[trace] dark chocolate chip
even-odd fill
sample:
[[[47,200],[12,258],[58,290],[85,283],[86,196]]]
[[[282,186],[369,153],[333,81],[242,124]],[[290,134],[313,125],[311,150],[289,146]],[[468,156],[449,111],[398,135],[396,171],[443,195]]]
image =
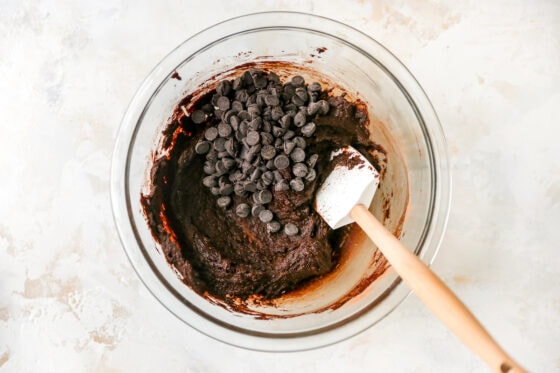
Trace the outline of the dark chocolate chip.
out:
[[[205,187],[209,188],[217,186],[217,180],[215,176],[213,175],[208,176],[204,177],[202,182]]]
[[[218,158],[218,152],[212,148],[206,155],[206,159],[216,161]]]
[[[243,185],[244,184],[238,183],[234,185],[234,193],[239,196],[244,197],[246,197],[248,194]]]
[[[272,129],[273,136],[276,137],[281,137],[285,132],[285,131],[282,127],[274,126]]]
[[[285,169],[289,167],[290,162],[289,158],[285,155],[282,154],[277,156],[276,157],[274,160],[274,165],[279,169]]]
[[[291,189],[297,192],[300,192],[304,190],[304,185],[303,181],[299,178],[294,178],[296,179],[293,179],[289,182],[290,186]]]
[[[251,207],[246,203],[240,203],[236,208],[236,215],[242,218],[248,217],[250,213]]]
[[[298,234],[299,233],[299,229],[298,228],[295,224],[291,223],[287,223],[284,227],[284,233],[289,236],[293,236]]]
[[[267,132],[262,132],[260,133],[261,139],[261,143],[264,145],[270,145],[273,143],[274,139],[273,135]]]
[[[256,199],[258,203],[263,204],[267,204],[271,202],[272,200],[272,193],[268,190],[264,189],[266,190],[262,190],[256,193]]]
[[[227,149],[225,149],[225,145],[226,139],[221,137],[216,139],[215,140],[213,144],[214,148],[217,152],[223,152]]]
[[[252,146],[258,144],[260,140],[260,136],[258,132],[254,130],[249,130],[247,133],[247,138],[246,136],[247,144],[248,144]]]
[[[316,102],[310,102],[307,108],[307,113],[309,116],[313,116],[318,113],[320,109],[320,105]]]
[[[297,87],[303,86],[305,83],[305,81],[303,77],[299,75],[295,75],[297,76],[292,77],[291,82],[292,86]]]
[[[197,154],[202,155],[207,153],[210,151],[211,147],[212,144],[208,141],[199,141],[195,146],[195,151]]]
[[[221,160],[217,162],[216,163],[215,168],[217,177],[218,176],[221,176],[227,173],[227,169],[224,165],[222,161]]]
[[[219,188],[220,187],[214,187],[210,188],[210,191],[212,195],[216,196],[220,195]]]
[[[271,109],[271,119],[276,121],[280,119],[285,114],[280,106],[276,106]]]
[[[299,97],[300,96],[295,95],[293,97],[292,95],[291,101],[293,104],[299,107],[299,106],[303,106],[305,103],[306,102]]]
[[[256,183],[255,183],[251,181],[246,181],[243,186],[245,190],[245,191],[250,192],[256,192],[257,188],[256,187]]]
[[[274,164],[274,160],[271,160],[267,161],[267,162],[265,166],[268,170],[276,170],[276,166]]]
[[[264,145],[261,150],[261,155],[263,159],[268,160],[272,159],[275,157],[276,153],[276,149],[271,145]]]
[[[233,159],[228,157],[224,157],[221,161],[226,169],[229,170],[233,168],[236,164],[236,161]]]
[[[316,127],[315,123],[311,122],[309,122],[309,123],[302,127],[301,130],[302,135],[306,137],[310,137],[311,136],[315,133]]]
[[[306,122],[306,116],[303,112],[299,111],[295,116],[293,120],[295,125],[298,127],[302,127]]]
[[[295,93],[303,102],[307,102],[308,100],[308,95],[307,90],[303,87],[298,87],[297,89],[296,87]]]
[[[314,168],[318,160],[318,154],[314,154],[310,155],[307,161],[308,166],[312,168]]]
[[[221,95],[223,96],[227,96],[231,92],[232,86],[231,82],[227,80],[223,80],[219,82],[216,88],[216,92]]]
[[[308,173],[305,177],[306,180],[310,182],[314,180],[315,180],[316,176],[316,171],[314,169],[310,169],[309,168]]]
[[[303,163],[299,162],[301,163],[296,163],[292,168],[292,173],[297,177],[304,177],[307,175],[308,171],[308,170],[307,166]]]
[[[225,137],[226,138],[230,136],[232,132],[232,128],[229,124],[222,122],[218,124],[218,133],[221,137]]]
[[[200,110],[196,110],[191,114],[191,118],[194,123],[199,124],[203,123],[207,119],[207,115],[204,111]]]
[[[225,111],[229,110],[231,105],[230,100],[229,98],[225,96],[222,96],[217,99],[216,104],[220,110]]]
[[[295,137],[293,140],[297,148],[305,149],[307,144],[306,143],[305,139],[303,137],[297,136],[299,137]]]
[[[225,112],[222,117],[223,122],[227,123],[231,123],[231,118],[235,116],[235,111],[234,111],[230,109]]]
[[[250,179],[251,181],[255,182],[261,177],[262,173],[257,167],[251,174]]]
[[[283,177],[282,175],[278,170],[275,170],[273,171],[274,181],[277,183],[285,179]]]
[[[239,101],[243,103],[247,101],[249,97],[249,93],[245,89],[241,89],[241,90],[236,91],[235,96],[235,100]]]
[[[251,215],[255,217],[258,217],[261,211],[265,210],[265,207],[259,204],[256,204],[252,206],[251,211]]]
[[[280,104],[280,100],[277,96],[271,95],[270,94],[265,96],[264,95],[264,100],[267,106],[276,106]]]
[[[225,143],[224,146],[226,151],[230,156],[235,157],[236,153],[236,146],[235,141],[233,138],[229,138]]]
[[[319,113],[319,114],[323,115],[326,115],[328,112],[330,108],[330,107],[329,103],[325,100],[320,100],[316,102],[318,103],[320,108]]]
[[[287,129],[289,128],[292,122],[292,118],[290,115],[286,114],[284,115],[283,115],[279,122],[281,123],[282,128]]]
[[[268,186],[269,185],[274,181],[274,173],[273,175],[272,171],[267,171],[262,174],[261,178],[264,184]]]
[[[231,109],[235,112],[237,113],[243,110],[244,110],[244,106],[242,102],[235,100],[231,102]]]
[[[278,232],[281,228],[281,224],[277,221],[269,221],[271,222],[267,223],[267,231],[270,233],[274,233]]]
[[[219,198],[218,197],[217,202],[218,206],[225,209],[226,208],[231,204],[231,198],[228,196],[223,196]]]
[[[248,124],[248,129],[250,130],[257,131],[261,129],[262,125],[262,118],[260,117],[254,117]]]
[[[206,140],[211,141],[215,140],[217,138],[218,134],[218,129],[215,127],[210,127],[205,130],[205,135]]]
[[[263,123],[262,130],[268,133],[270,133],[272,130],[272,125],[270,121],[268,120],[264,120]]]
[[[242,77],[237,77],[233,82],[233,89],[236,90],[240,90],[243,86],[243,81]]]
[[[295,162],[302,162],[305,160],[306,156],[305,151],[302,149],[298,147],[296,147],[291,153],[290,155],[291,159]]]
[[[247,111],[252,118],[253,118],[257,117],[261,115],[261,111],[259,107],[260,106],[255,103],[251,104],[248,104],[247,107]]]
[[[272,221],[273,217],[273,213],[269,210],[265,209],[260,212],[258,216],[260,221],[264,223],[267,223]]]
[[[225,184],[220,187],[220,194],[223,196],[227,196],[233,193],[234,189],[232,184]]]
[[[296,145],[294,141],[285,141],[283,145],[284,151],[286,155],[290,155],[291,151],[292,152]]]
[[[216,163],[216,162],[208,160],[204,163],[203,170],[205,174],[210,175],[214,174],[216,171],[215,167]]]
[[[282,139],[286,141],[291,139],[295,136],[295,132],[290,130],[289,130],[283,135]]]
[[[308,90],[312,92],[320,92],[322,88],[321,87],[320,83],[316,82],[312,82],[308,87]]]
[[[267,189],[267,185],[261,180],[258,180],[256,184],[257,184],[257,190],[262,191]]]
[[[277,138],[274,143],[274,145],[277,150],[281,150],[283,147],[283,140],[281,138]]]

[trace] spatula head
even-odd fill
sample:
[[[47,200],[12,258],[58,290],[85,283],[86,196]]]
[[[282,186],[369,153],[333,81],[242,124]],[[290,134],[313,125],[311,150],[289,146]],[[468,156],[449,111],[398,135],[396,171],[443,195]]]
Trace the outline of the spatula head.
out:
[[[353,222],[353,220],[349,215],[352,208],[359,203],[369,207],[378,186],[380,177],[378,172],[362,154],[352,147],[349,146],[335,151],[331,154],[331,162],[335,163],[334,169],[319,188],[316,196],[315,209],[331,228],[336,229]]]

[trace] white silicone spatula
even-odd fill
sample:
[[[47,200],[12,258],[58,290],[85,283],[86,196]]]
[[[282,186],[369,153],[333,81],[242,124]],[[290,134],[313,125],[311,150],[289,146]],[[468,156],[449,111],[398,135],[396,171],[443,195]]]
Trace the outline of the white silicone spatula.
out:
[[[331,228],[336,229],[352,222],[356,222],[376,245],[403,280],[420,300],[466,345],[482,359],[493,371],[502,373],[525,372],[495,341],[475,317],[450,289],[415,255],[410,251],[369,212],[368,207],[371,203],[379,182],[379,174],[364,156],[351,146],[335,151],[332,155],[335,167],[318,190],[314,207]]]

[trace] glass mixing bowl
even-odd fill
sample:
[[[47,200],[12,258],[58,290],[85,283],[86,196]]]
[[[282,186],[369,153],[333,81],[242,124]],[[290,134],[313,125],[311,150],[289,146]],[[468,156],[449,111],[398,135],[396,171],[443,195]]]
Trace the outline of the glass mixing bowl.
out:
[[[228,20],[205,30],[187,40],[163,59],[147,77],[135,95],[122,121],[114,152],[111,182],[113,213],[123,246],[138,276],[155,297],[173,314],[190,326],[218,340],[245,348],[270,351],[288,351],[310,349],[341,341],[370,327],[390,313],[410,292],[368,239],[357,239],[344,250],[339,266],[329,275],[299,291],[289,293],[277,300],[273,306],[254,304],[250,312],[241,312],[199,295],[181,281],[160,252],[145,221],[140,204],[140,195],[148,180],[151,156],[156,153],[162,131],[174,108],[183,97],[227,74],[233,67],[250,62],[265,64],[271,61],[281,61],[297,67],[284,71],[285,75],[301,74],[345,91],[351,99],[359,99],[367,105],[371,121],[370,131],[375,142],[381,144],[387,152],[384,176],[371,207],[374,214],[426,263],[432,263],[444,233],[450,202],[450,178],[444,134],[430,101],[416,80],[397,58],[375,40],[351,27],[326,18],[301,13],[269,12],[248,15]]]

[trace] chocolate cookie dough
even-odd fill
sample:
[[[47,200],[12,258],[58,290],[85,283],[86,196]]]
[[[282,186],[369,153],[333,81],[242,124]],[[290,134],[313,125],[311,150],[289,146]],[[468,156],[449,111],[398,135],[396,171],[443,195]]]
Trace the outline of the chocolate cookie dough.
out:
[[[317,83],[307,85],[299,75],[282,84],[272,72],[263,72],[261,79],[243,83],[240,79],[248,72],[242,72],[237,79],[224,82],[192,104],[190,96],[185,98],[176,108],[163,134],[163,156],[154,161],[150,175],[150,192],[141,196],[143,209],[154,238],[158,241],[168,261],[180,274],[185,283],[201,294],[207,293],[223,300],[245,299],[251,296],[272,299],[332,270],[336,264],[341,247],[348,233],[348,226],[333,232],[313,209],[315,193],[329,172],[329,158],[332,150],[351,145],[366,155],[378,148],[369,139],[367,110],[364,105],[347,101],[343,96],[333,97]],[[247,101],[257,100],[255,85],[260,89],[276,90],[277,97],[267,97],[253,109],[276,108],[285,115],[272,120],[270,128],[259,128],[263,140],[273,145],[278,136],[272,129],[284,127],[282,121],[290,120],[294,127],[294,137],[298,133],[305,138],[305,146],[296,147],[291,136],[277,147],[260,148],[260,167],[266,171],[281,171],[282,179],[263,180],[262,188],[249,195],[242,190],[234,191],[232,177],[219,179],[223,175],[241,175],[243,160],[235,150],[230,157],[224,149],[222,156],[231,159],[223,170],[219,166],[217,175],[208,165],[208,154],[217,146],[221,148],[223,140],[216,145],[216,139],[238,138],[249,148],[258,144],[258,136],[247,138],[248,133],[238,135],[236,127],[223,126],[225,113],[232,110],[226,122],[235,114],[248,108]],[[295,90],[303,87],[312,97],[300,101],[303,89]],[[262,191],[271,192],[271,198],[259,200]],[[240,97],[240,84],[245,84],[246,97]],[[294,149],[300,149],[302,154],[294,158]],[[190,102],[190,112],[186,112],[184,105]],[[284,134],[292,129],[285,125]],[[372,164],[377,165],[375,159],[369,157]],[[306,177],[312,170],[314,177]],[[282,119],[287,113],[291,117]]]

